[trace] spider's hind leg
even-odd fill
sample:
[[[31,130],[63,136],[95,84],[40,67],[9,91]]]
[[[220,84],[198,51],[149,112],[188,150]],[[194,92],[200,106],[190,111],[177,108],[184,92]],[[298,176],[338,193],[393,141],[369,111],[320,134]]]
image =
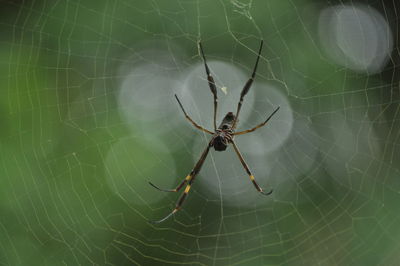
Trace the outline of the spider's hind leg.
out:
[[[231,142],[234,148],[234,149],[238,156],[242,164],[250,178],[250,179],[257,190],[259,192],[264,195],[269,195],[273,192],[272,188],[271,190],[267,192],[259,186],[250,170],[248,166],[244,160],[239,150],[234,141]]]
[[[158,190],[165,192],[178,192],[185,184],[187,182],[191,179],[191,175],[189,175],[174,189],[164,189],[160,188],[152,183],[153,182],[148,181],[148,182],[150,185]]]
[[[185,200],[191,188],[191,186],[197,174],[199,173],[202,166],[209,152],[213,139],[211,139],[211,140],[206,148],[203,152],[200,158],[189,175],[186,178],[176,189],[171,191],[177,191],[187,182],[188,182],[183,193],[176,204],[176,205],[172,212],[170,213],[165,217],[160,220],[156,221],[150,221],[148,222],[155,223],[160,223],[164,221],[170,217],[175,213],[181,209],[181,207]],[[153,186],[158,189],[160,189],[159,188],[150,183]]]

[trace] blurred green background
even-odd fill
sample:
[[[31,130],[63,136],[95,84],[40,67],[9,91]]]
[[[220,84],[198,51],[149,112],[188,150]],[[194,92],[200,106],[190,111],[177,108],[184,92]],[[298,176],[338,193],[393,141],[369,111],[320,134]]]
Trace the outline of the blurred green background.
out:
[[[154,265],[177,264],[216,265],[396,265],[400,259],[400,177],[398,21],[396,1],[314,1],[310,0],[152,1],[10,1],[0,1],[0,218],[0,265]],[[261,122],[278,104],[282,107],[267,127],[237,140],[260,185],[275,190],[269,198],[258,195],[231,149],[223,153],[211,152],[181,211],[163,223],[154,226],[146,221],[162,218],[172,210],[179,195],[162,193],[149,186],[148,179],[163,187],[173,187],[189,173],[207,142],[207,136],[196,131],[185,120],[173,96],[178,92],[187,111],[200,123],[212,129],[212,102],[197,44],[201,39],[217,83],[221,106],[219,119],[234,106],[254,64],[260,39],[265,39],[265,44],[255,83],[244,103],[241,130]]]

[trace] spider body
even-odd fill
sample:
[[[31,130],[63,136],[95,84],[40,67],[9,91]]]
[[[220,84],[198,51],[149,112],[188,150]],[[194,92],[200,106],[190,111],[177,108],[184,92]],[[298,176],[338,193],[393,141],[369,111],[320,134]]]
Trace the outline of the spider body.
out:
[[[234,136],[246,134],[254,131],[259,128],[264,126],[279,109],[278,106],[266,120],[253,128],[247,130],[236,132],[235,130],[238,122],[238,118],[242,105],[243,99],[250,89],[255,76],[262,48],[263,41],[261,41],[257,59],[250,79],[246,82],[241,92],[239,102],[238,102],[236,114],[232,112],[228,112],[223,119],[219,127],[216,126],[216,120],[218,101],[216,85],[208,67],[200,41],[199,45],[200,50],[204,63],[207,76],[207,80],[214,100],[214,132],[206,129],[196,123],[186,112],[176,94],[175,97],[187,120],[193,124],[198,129],[213,136],[192,170],[180,184],[175,189],[165,190],[167,189],[162,189],[149,182],[149,184],[160,191],[171,192],[178,192],[182,187],[186,185],[183,193],[177,202],[176,206],[171,213],[162,219],[157,221],[150,221],[153,223],[159,223],[164,221],[180,210],[182,205],[186,198],[197,175],[200,171],[203,164],[208,154],[211,147],[212,147],[217,151],[225,151],[229,145],[232,145],[241,163],[257,191],[264,195],[268,195],[272,193],[272,190],[266,192],[259,186],[239,150],[234,140]]]
[[[214,134],[211,145],[213,146],[216,151],[225,151],[229,143],[230,144],[233,140],[233,135],[234,133],[233,124],[235,120],[235,116],[232,112],[228,112],[230,113],[227,113],[220,125]]]

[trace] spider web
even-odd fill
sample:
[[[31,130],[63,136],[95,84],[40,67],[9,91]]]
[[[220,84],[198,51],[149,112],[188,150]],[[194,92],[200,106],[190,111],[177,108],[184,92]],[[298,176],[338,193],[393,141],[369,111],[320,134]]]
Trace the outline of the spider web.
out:
[[[9,1],[0,2],[0,78],[1,82],[0,117],[2,122],[0,164],[0,265],[129,265],[133,264],[270,265],[394,265],[400,258],[399,208],[400,204],[399,141],[398,15],[395,1],[271,1],[251,0],[203,1]],[[209,140],[209,136],[196,130],[186,121],[173,96],[177,93],[190,116],[205,128],[212,129],[213,104],[196,41],[201,40],[218,88],[219,101],[218,122],[229,111],[234,111],[242,87],[249,77],[256,58],[260,39],[265,41],[256,79],[244,102],[238,130],[247,129],[263,121],[277,106],[282,107],[265,127],[245,136],[236,136],[237,143],[259,184],[267,190],[273,188],[274,192],[267,198],[257,193],[231,147],[223,154],[211,151],[181,211],[163,223],[154,226],[146,221],[162,218],[172,210],[180,194],[159,192],[147,184],[149,180],[162,187],[173,188],[190,172]]]

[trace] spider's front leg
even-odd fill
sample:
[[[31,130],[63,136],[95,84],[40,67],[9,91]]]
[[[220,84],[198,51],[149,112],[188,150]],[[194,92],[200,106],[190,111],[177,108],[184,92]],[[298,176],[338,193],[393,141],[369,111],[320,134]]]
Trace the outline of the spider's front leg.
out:
[[[209,134],[215,134],[209,130],[206,129],[196,123],[186,112],[177,95],[175,93],[175,97],[180,107],[184,114],[186,119],[190,122],[198,129]]]
[[[200,41],[199,43],[200,51],[203,58],[204,63],[207,76],[207,78],[211,92],[212,92],[214,101],[214,115],[213,119],[214,127],[214,131],[218,130],[217,129],[216,119],[218,102],[217,90],[215,82],[210,72],[210,70],[207,64],[206,60],[201,43]]]
[[[240,95],[240,99],[238,103],[237,109],[234,122],[232,128],[235,128],[237,122],[239,118],[239,114],[242,106],[243,100],[245,96],[248,92],[250,89],[255,77],[259,61],[263,45],[263,41],[262,39],[260,45],[259,49],[258,54],[254,68],[252,74],[250,78],[246,83],[242,90]]]

